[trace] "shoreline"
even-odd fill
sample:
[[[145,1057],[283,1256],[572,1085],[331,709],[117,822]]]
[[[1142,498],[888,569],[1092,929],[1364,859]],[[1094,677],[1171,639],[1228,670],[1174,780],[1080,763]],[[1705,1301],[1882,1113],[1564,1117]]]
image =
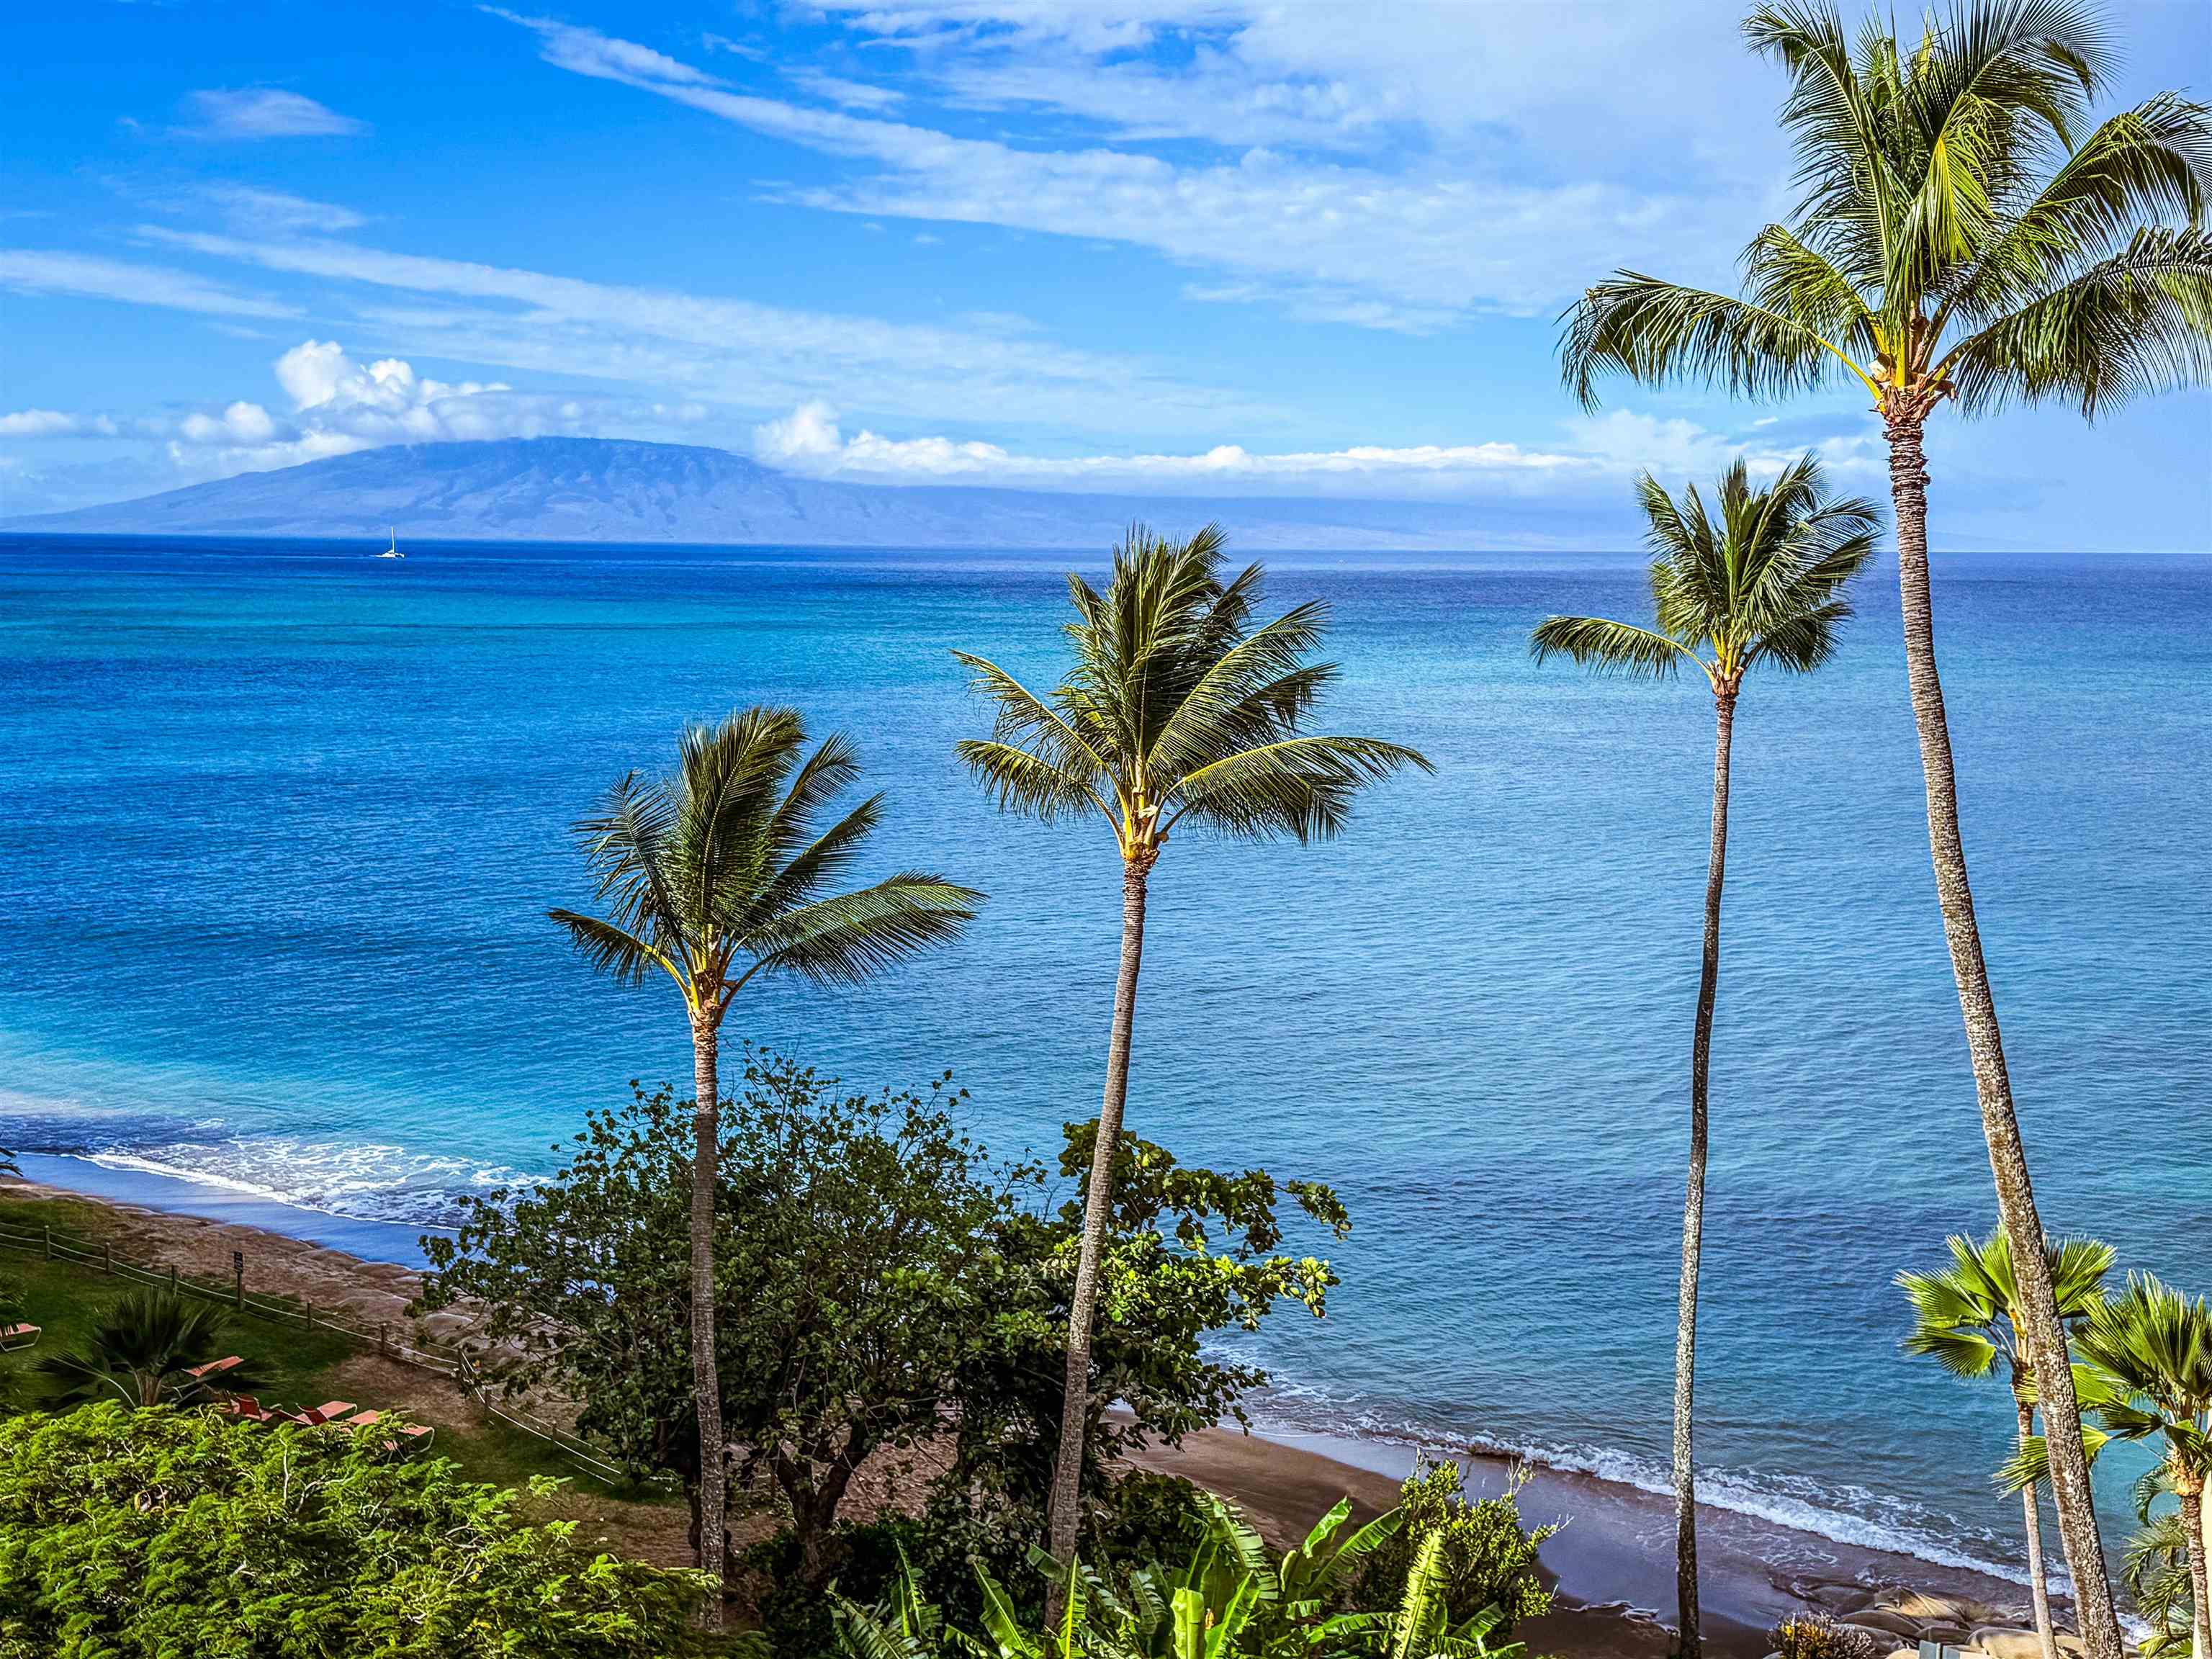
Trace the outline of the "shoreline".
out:
[[[1365,1513],[1389,1507],[1419,1455],[1457,1456],[1471,1496],[1496,1496],[1520,1474],[1519,1504],[1528,1524],[1565,1523],[1543,1547],[1540,1562],[1559,1597],[1559,1609],[1528,1628],[1531,1650],[1613,1659],[1664,1659],[1673,1632],[1660,1617],[1674,1601],[1672,1500],[1618,1480],[1517,1461],[1500,1453],[1362,1438],[1259,1422],[1249,1434],[1230,1426],[1197,1431],[1179,1448],[1152,1448],[1133,1460],[1142,1467],[1184,1476],[1237,1501],[1275,1541],[1292,1540],[1341,1496]],[[304,1283],[328,1306],[352,1301],[386,1317],[410,1294],[423,1260],[416,1237],[438,1229],[332,1215],[202,1182],[53,1154],[23,1154],[24,1192],[96,1203],[159,1255],[204,1272],[244,1249],[256,1273],[273,1273],[296,1291]],[[1819,1609],[1856,1619],[1883,1591],[1938,1597],[1972,1608],[1972,1616],[1927,1620],[1946,1627],[2026,1623],[2026,1584],[1904,1553],[1850,1544],[1736,1510],[1700,1506],[1699,1548],[1706,1644],[1725,1659],[1758,1659],[1770,1649],[1765,1632],[1789,1614]],[[1883,1606],[1866,1614],[1881,1627]]]

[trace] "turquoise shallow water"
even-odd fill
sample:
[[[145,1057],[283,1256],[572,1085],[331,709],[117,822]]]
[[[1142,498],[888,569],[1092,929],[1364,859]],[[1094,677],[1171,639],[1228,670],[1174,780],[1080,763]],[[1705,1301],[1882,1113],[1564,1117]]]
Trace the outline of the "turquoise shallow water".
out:
[[[625,768],[660,763],[679,720],[775,698],[854,733],[891,808],[878,862],[939,867],[994,896],[971,939],[862,993],[750,992],[732,1030],[781,1044],[870,1086],[957,1070],[982,1139],[1011,1154],[1094,1112],[1120,908],[1111,850],[1100,836],[1000,820],[951,762],[950,744],[982,723],[945,648],[959,643],[1048,675],[1062,556],[424,546],[400,564],[322,544],[10,540],[0,554],[0,1092],[7,1145],[179,1175],[344,1216],[434,1220],[456,1192],[549,1166],[547,1144],[633,1078],[688,1077],[684,1030],[667,997],[595,982],[541,916],[587,896],[565,827]],[[1274,560],[1273,599],[1334,603],[1338,723],[1422,745],[1441,769],[1377,792],[1344,841],[1310,850],[1176,842],[1156,878],[1130,1121],[1182,1154],[1335,1182],[1356,1218],[1329,1320],[1283,1319],[1259,1341],[1283,1381],[1262,1414],[1317,1427],[1486,1439],[1645,1482],[1664,1456],[1687,1046],[1705,842],[1711,722],[1702,690],[1607,684],[1527,660],[1526,631],[1547,611],[1633,609],[1637,561],[1595,556]],[[2008,1563],[2014,1509],[1986,1484],[2010,1421],[2004,1402],[1900,1358],[1897,1269],[1933,1260],[1946,1231],[1990,1225],[1994,1209],[1933,894],[1890,577],[1869,578],[1842,660],[1814,681],[1753,683],[1741,717],[1719,1029],[1699,1430],[1716,1497],[1836,1537]],[[2212,561],[1968,557],[1939,569],[1941,637],[1985,933],[2047,1221],[2112,1238],[2126,1259],[2212,1290],[2212,918],[2205,805],[2212,776]]]

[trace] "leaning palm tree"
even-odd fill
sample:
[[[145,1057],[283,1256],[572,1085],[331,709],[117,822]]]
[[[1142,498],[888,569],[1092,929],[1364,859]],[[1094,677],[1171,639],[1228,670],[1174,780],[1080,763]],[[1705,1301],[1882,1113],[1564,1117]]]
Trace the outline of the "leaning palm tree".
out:
[[[931,874],[902,872],[857,890],[833,890],[881,818],[883,796],[867,797],[823,830],[815,826],[825,806],[859,775],[853,745],[835,733],[801,759],[807,740],[802,717],[792,709],[757,707],[734,713],[718,726],[692,725],[683,731],[673,774],[649,781],[630,773],[612,788],[600,813],[575,825],[609,915],[602,919],[559,908],[550,912],[593,967],[629,984],[665,974],[683,997],[694,1051],[696,1091],[690,1206],[692,1363],[700,1441],[700,1566],[723,1571],[726,1480],[715,1342],[714,1209],[719,1130],[718,1036],[732,998],[756,978],[781,975],[827,984],[859,982],[926,946],[955,938],[971,918],[981,895]]]
[[[2000,1229],[1981,1242],[1955,1235],[1946,1241],[1954,1260],[1949,1267],[1927,1273],[1901,1273],[1896,1280],[1913,1306],[1916,1323],[1903,1344],[1906,1352],[1932,1358],[1954,1376],[1975,1381],[2002,1376],[2009,1385],[2015,1407],[2018,1443],[2025,1448],[2034,1435],[2035,1393],[2008,1235]],[[2115,1261],[2112,1248],[2094,1239],[2069,1238],[2046,1243],[2046,1258],[2063,1322],[2070,1332],[2089,1318],[2101,1302],[2104,1280]],[[2057,1637],[2051,1611],[2037,1482],[2021,1488],[2033,1617],[2045,1659],[2059,1659]]]
[[[58,1404],[114,1399],[133,1408],[191,1403],[209,1397],[215,1390],[193,1370],[221,1357],[228,1318],[222,1309],[165,1291],[143,1290],[128,1292],[100,1312],[88,1332],[69,1349],[41,1358],[35,1364]],[[234,1368],[224,1379],[228,1387],[251,1386]]]
[[[2212,110],[2167,93],[2080,131],[2113,58],[2097,13],[2081,0],[1955,0],[1913,48],[1903,48],[1877,15],[1851,40],[1824,0],[1784,0],[1753,11],[1744,26],[1752,47],[1778,59],[1792,78],[1781,119],[1795,137],[1803,194],[1794,226],[1768,225],[1747,248],[1744,291],[1733,296],[1619,270],[1573,307],[1561,349],[1566,382],[1592,408],[1603,377],[1619,372],[1650,386],[1692,378],[1760,398],[1833,385],[1862,388],[1882,422],[1889,448],[1909,682],[1923,764],[1932,859],[2002,1220],[2022,1266],[2021,1298],[2053,1453],[2053,1494],[2091,1659],[2119,1659],[2120,1648],[2059,1322],[1971,895],[1934,636],[1929,581],[1923,427],[1947,399],[1971,416],[2019,403],[2069,402],[2088,419],[2131,395],[2212,379],[2212,238],[2200,223],[2212,172]]]
[[[1678,1304],[1673,1434],[1680,1651],[1689,1659],[1701,1653],[1692,1432],[1697,1302],[1707,1164],[1709,1062],[1718,973],[1734,716],[1745,675],[1761,664],[1804,673],[1832,656],[1838,629],[1850,612],[1841,589],[1870,556],[1878,519],[1871,502],[1824,499],[1820,462],[1809,453],[1788,467],[1770,488],[1754,489],[1741,459],[1722,477],[1713,514],[1693,484],[1680,505],[1648,473],[1637,481],[1653,559],[1649,570],[1655,627],[1588,617],[1550,617],[1534,631],[1531,647],[1538,661],[1559,653],[1602,672],[1669,678],[1685,663],[1702,672],[1713,695],[1717,726],[1701,973],[1691,1054],[1689,1152]]]
[[[990,738],[960,742],[957,751],[1001,808],[1046,820],[1097,816],[1113,834],[1122,863],[1122,937],[1102,1108],[1093,1153],[1069,1320],[1063,1417],[1050,1502],[1048,1550],[1063,1563],[1075,1558],[1093,1326],[1111,1170],[1122,1122],[1150,874],[1173,829],[1182,822],[1249,840],[1290,835],[1302,842],[1338,832],[1359,788],[1407,764],[1431,769],[1413,750],[1372,738],[1310,734],[1304,729],[1317,697],[1336,676],[1334,666],[1306,662],[1324,633],[1326,607],[1309,602],[1258,628],[1249,626],[1262,578],[1257,564],[1224,580],[1222,532],[1212,525],[1181,543],[1134,527],[1115,552],[1111,580],[1103,594],[1072,573],[1067,582],[1077,617],[1065,627],[1075,662],[1051,693],[1040,696],[988,659],[956,651],[996,715]]]

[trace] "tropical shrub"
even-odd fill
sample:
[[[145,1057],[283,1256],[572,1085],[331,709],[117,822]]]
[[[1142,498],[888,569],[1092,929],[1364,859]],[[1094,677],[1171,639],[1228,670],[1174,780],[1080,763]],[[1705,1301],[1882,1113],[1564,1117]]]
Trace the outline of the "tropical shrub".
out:
[[[1382,1543],[1356,1583],[1355,1597],[1370,1607],[1403,1601],[1414,1571],[1417,1551],[1429,1539],[1439,1540],[1440,1558],[1434,1570],[1446,1625],[1455,1627],[1486,1607],[1498,1609],[1498,1634],[1509,1634],[1520,1621],[1550,1612],[1553,1598],[1538,1570],[1540,1545],[1559,1529],[1554,1524],[1527,1528],[1517,1508],[1518,1477],[1498,1497],[1469,1501],[1460,1468],[1449,1462],[1417,1468],[1402,1486],[1399,1510],[1404,1524],[1394,1537]]]
[[[1842,1624],[1825,1613],[1795,1614],[1773,1628],[1768,1638],[1778,1659],[1885,1659],[1895,1644],[1860,1628]]]
[[[70,1348],[40,1357],[34,1369],[45,1381],[50,1398],[57,1404],[110,1400],[137,1407],[186,1403],[206,1397],[211,1389],[193,1370],[222,1356],[229,1319],[223,1309],[165,1291],[135,1290],[125,1293],[100,1312],[92,1329]],[[233,1369],[225,1380],[233,1386],[252,1386],[244,1373]]]
[[[178,1654],[246,1655],[270,1659],[659,1659],[690,1651],[689,1626],[707,1580],[593,1553],[574,1542],[574,1522],[527,1523],[514,1492],[462,1481],[446,1462],[392,1458],[375,1436],[266,1429],[204,1411],[129,1407],[111,1401],[66,1414],[0,1419],[0,1659],[165,1659]]]

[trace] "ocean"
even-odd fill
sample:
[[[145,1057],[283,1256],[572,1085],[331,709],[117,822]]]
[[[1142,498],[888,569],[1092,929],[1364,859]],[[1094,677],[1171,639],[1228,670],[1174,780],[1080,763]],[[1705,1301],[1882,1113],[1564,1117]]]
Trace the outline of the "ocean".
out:
[[[680,721],[774,700],[853,734],[890,807],[869,867],[939,869],[992,895],[971,937],[860,992],[750,988],[727,1026],[872,1089],[956,1072],[975,1133],[1001,1154],[1056,1149],[1060,1123],[1095,1113],[1116,952],[1118,869],[1103,832],[1003,819],[953,761],[952,742],[988,725],[947,651],[963,646],[1048,680],[1060,646],[1067,555],[417,544],[404,563],[335,544],[10,538],[0,554],[0,1141],[114,1181],[140,1171],[281,1204],[310,1237],[365,1219],[435,1224],[459,1194],[553,1168],[551,1145],[639,1079],[689,1080],[687,1035],[672,994],[595,980],[543,915],[590,896],[569,827],[624,770],[664,765]],[[1376,789],[1339,842],[1261,848],[1176,837],[1155,875],[1128,1121],[1182,1158],[1334,1182],[1355,1220],[1327,1320],[1282,1311],[1249,1344],[1278,1375],[1255,1419],[1322,1431],[1488,1443],[1651,1487],[1664,1480],[1689,1042],[1709,814],[1711,707],[1700,684],[1627,685],[1528,660],[1527,633],[1548,611],[1641,612],[1640,561],[1628,554],[1272,557],[1270,604],[1328,599],[1342,677],[1326,723],[1419,745],[1438,770]],[[2018,1508],[1990,1484],[2011,1429],[2009,1401],[1899,1353],[1906,1310],[1891,1279],[1996,1216],[1931,880],[1892,573],[1865,578],[1839,661],[1812,679],[1755,678],[1740,711],[1715,1076],[1698,1433],[1711,1500],[1849,1542],[2014,1566]],[[1963,555],[1938,559],[1938,631],[1984,930],[2046,1224],[2107,1237],[2127,1263],[2212,1290],[2212,560]],[[2114,1455],[2100,1485],[2116,1537],[2134,1462]]]

